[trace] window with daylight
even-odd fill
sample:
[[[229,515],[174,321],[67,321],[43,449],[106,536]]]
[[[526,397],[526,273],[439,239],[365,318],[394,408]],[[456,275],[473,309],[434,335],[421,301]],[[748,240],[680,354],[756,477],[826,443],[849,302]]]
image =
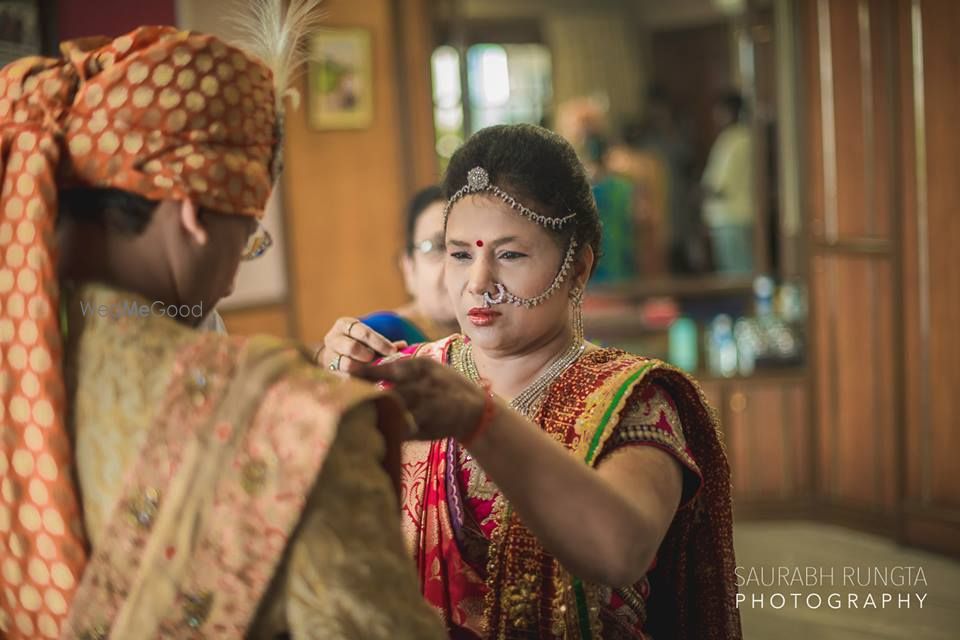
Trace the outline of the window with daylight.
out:
[[[548,48],[541,44],[474,44],[466,50],[466,78],[461,78],[461,63],[459,50],[449,45],[439,46],[432,54],[433,96],[436,148],[441,172],[454,152],[470,134],[485,127],[497,124],[527,123],[540,124],[549,110],[552,97],[551,58]],[[467,90],[467,96],[462,95],[464,86]]]

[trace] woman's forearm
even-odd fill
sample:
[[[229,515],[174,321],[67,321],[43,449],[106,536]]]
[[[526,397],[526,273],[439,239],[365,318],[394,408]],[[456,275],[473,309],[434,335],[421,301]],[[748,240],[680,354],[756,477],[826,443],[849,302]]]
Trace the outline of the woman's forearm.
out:
[[[567,570],[584,579],[614,586],[628,585],[642,576],[656,550],[655,533],[643,513],[594,470],[575,458],[548,435],[516,413],[500,405],[488,430],[470,447],[469,451],[546,549],[560,561]]]

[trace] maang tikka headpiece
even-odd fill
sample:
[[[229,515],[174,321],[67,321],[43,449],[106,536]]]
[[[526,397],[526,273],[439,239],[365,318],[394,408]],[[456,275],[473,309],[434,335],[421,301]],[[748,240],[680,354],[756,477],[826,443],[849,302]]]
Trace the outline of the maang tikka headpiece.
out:
[[[450,197],[445,206],[443,213],[444,226],[453,205],[465,196],[485,192],[495,196],[522,215],[542,226],[553,229],[560,229],[575,218],[576,214],[572,212],[561,218],[551,218],[537,213],[522,204],[509,194],[491,183],[488,172],[483,168],[478,166],[468,170],[466,184]]]
[[[525,206],[508,193],[491,183],[489,175],[484,168],[477,166],[468,171],[466,184],[453,194],[447,202],[443,212],[444,228],[453,205],[465,196],[481,193],[489,193],[502,201],[521,215],[544,227],[555,230],[561,229],[576,218],[576,212],[571,212],[562,218],[553,218],[542,215]],[[540,304],[553,295],[565,281],[571,270],[577,246],[575,238],[571,237],[564,259],[556,276],[551,284],[543,293],[531,298],[518,297],[507,290],[503,283],[495,283],[496,294],[492,295],[488,292],[483,292],[484,306],[488,308],[498,304],[508,303],[529,308]]]

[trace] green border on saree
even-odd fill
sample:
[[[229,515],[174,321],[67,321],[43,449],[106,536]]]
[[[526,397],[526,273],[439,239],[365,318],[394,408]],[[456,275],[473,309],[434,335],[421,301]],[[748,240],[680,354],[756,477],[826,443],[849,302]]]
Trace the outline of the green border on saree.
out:
[[[614,413],[623,401],[626,394],[632,390],[641,377],[645,375],[653,366],[654,362],[648,362],[641,368],[629,376],[617,391],[605,411],[593,435],[584,461],[589,465],[592,461],[604,433]],[[577,608],[580,631],[583,640],[590,640],[592,636],[591,626],[585,586],[579,578],[573,578],[573,585]]]
[[[646,374],[653,364],[648,362],[640,369],[631,375],[621,386],[608,406],[597,428],[594,432],[591,443],[585,458],[587,464],[591,463],[602,436],[615,410],[620,404],[628,390],[632,390],[633,385],[637,382],[640,377]]]

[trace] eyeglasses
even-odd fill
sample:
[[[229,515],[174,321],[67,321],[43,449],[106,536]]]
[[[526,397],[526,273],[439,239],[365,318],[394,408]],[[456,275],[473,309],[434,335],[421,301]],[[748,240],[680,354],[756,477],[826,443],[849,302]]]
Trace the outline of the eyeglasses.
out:
[[[267,250],[273,246],[273,240],[271,235],[262,224],[258,222],[258,226],[254,233],[249,236],[247,243],[240,258],[244,261],[254,260],[262,256]]]
[[[437,259],[442,256],[445,249],[445,245],[441,240],[435,239],[427,239],[413,244],[413,249],[424,256],[433,259]]]

